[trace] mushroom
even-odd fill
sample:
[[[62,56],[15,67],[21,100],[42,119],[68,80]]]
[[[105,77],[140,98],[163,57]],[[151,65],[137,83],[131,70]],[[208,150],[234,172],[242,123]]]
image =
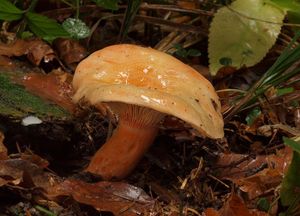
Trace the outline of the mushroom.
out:
[[[166,115],[172,115],[185,121],[200,132],[204,136],[212,138],[223,138],[223,119],[221,113],[221,106],[217,95],[211,83],[195,70],[177,59],[165,53],[156,50],[135,45],[121,44],[110,46],[94,52],[77,66],[73,80],[74,94],[73,99],[76,103],[83,99],[96,107],[104,103],[118,116],[118,125],[109,140],[96,152],[86,170],[91,173],[99,175],[106,180],[124,178],[132,171],[152,143],[158,131],[159,124]]]

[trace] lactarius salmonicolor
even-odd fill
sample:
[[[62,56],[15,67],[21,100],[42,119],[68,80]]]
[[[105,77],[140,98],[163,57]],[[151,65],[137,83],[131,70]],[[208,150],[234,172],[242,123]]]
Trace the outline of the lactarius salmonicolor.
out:
[[[76,103],[81,99],[95,106],[105,102],[118,117],[118,125],[110,138],[94,155],[86,171],[98,175],[107,180],[114,178],[119,179],[126,177],[134,168],[152,143],[158,131],[158,127],[165,115],[173,115],[187,122],[205,136],[212,138],[223,138],[223,121],[219,99],[211,83],[207,80],[194,69],[171,56],[162,52],[149,48],[126,44],[120,44],[107,47],[93,53],[79,64],[75,72],[73,83],[75,94],[73,98]]]

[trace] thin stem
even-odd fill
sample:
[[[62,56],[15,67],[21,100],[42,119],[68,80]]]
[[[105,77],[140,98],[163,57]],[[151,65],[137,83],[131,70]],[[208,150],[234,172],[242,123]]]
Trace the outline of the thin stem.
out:
[[[137,12],[139,9],[141,2],[141,0],[129,0],[128,3],[125,14],[123,22],[121,28],[119,36],[119,40],[120,44],[125,38],[128,32],[129,28],[133,21],[135,17]]]
[[[76,19],[80,18],[79,17],[79,9],[80,7],[79,0],[76,0]]]

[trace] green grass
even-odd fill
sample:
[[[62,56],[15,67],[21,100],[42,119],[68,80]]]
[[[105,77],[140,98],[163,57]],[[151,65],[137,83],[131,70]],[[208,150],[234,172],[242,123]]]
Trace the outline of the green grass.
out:
[[[296,75],[300,73],[300,45],[296,42],[300,37],[300,31],[298,31],[289,45],[282,53],[275,62],[257,82],[244,94],[241,94],[237,99],[235,104],[231,110],[227,112],[224,118],[227,122],[236,114],[250,106],[256,102],[258,98],[262,96],[269,88],[273,87],[277,87],[284,83]]]
[[[59,119],[68,117],[70,116],[67,111],[57,105],[51,104],[36,96],[26,91],[23,87],[12,82],[11,81],[7,73],[3,72],[0,72],[0,115],[4,116],[8,116],[17,118],[21,118],[26,116],[30,114],[33,114],[43,119],[48,118],[55,118]]]

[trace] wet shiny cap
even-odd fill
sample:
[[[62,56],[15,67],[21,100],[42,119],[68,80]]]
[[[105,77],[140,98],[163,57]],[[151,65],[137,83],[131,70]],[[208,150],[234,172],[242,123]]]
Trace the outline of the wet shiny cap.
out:
[[[123,44],[106,47],[93,53],[78,65],[73,80],[73,85],[75,92],[74,98],[75,103],[82,99],[94,105],[103,102],[121,102],[143,106],[180,118],[190,124],[202,134],[211,138],[220,138],[224,136],[223,127],[223,121],[219,99],[211,83],[194,69],[168,54],[150,48],[146,48],[135,45]]]

